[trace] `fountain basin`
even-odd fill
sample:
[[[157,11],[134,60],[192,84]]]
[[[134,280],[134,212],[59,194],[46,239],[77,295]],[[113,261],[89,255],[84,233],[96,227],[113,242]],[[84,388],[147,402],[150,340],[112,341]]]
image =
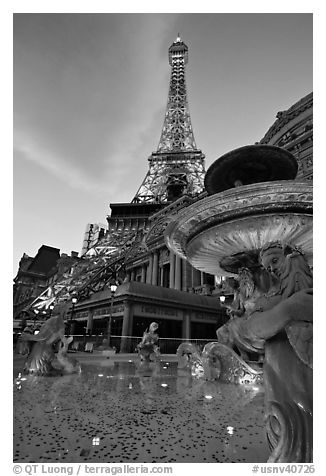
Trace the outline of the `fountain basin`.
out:
[[[195,462],[199,463],[236,462],[258,463],[267,461],[268,452],[263,415],[263,389],[259,387],[227,384],[192,378],[190,373],[178,372],[176,361],[165,360],[142,367],[141,372],[129,355],[118,355],[108,360],[100,356],[79,354],[78,358],[82,363],[82,372],[55,378],[29,375],[22,377],[20,373],[23,366],[23,358],[16,358],[14,362],[14,461],[33,463],[172,463]]]
[[[298,170],[298,163],[294,156],[288,151],[280,147],[268,145],[257,144],[244,146],[228,152],[214,162],[209,168],[205,177],[205,188],[209,194],[214,194],[239,185],[245,185],[270,181],[287,180],[291,180],[295,178]]]
[[[186,259],[197,269],[218,276],[232,275],[236,273],[240,263],[237,257],[241,254],[255,258],[261,247],[269,242],[278,240],[294,244],[302,248],[309,263],[312,264],[312,186],[308,184],[294,181],[279,181],[246,185],[215,194],[205,198],[191,205],[174,221],[170,223],[165,232],[167,246],[180,256]],[[241,263],[244,267],[247,263],[241,258]]]

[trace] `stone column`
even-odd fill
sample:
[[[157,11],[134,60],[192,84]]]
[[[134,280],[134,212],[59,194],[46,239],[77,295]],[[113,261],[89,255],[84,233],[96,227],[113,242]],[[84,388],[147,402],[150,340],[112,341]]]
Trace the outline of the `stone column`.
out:
[[[195,287],[200,286],[200,271],[196,270],[198,269],[193,268],[192,273],[192,287]]]
[[[176,256],[175,271],[175,284],[174,288],[178,290],[181,290],[181,258],[178,256]]]
[[[200,274],[200,285],[203,286],[204,284],[204,272],[201,271]]]
[[[122,327],[122,335],[120,348],[120,352],[123,353],[132,352],[132,340],[127,337],[131,337],[133,321],[132,308],[132,304],[128,302],[124,302],[123,324]]]
[[[174,289],[175,275],[175,256],[173,252],[171,250],[170,252],[170,272],[169,283],[169,287],[172,289]]]
[[[185,259],[181,259],[182,267],[182,276],[181,280],[182,284],[182,291],[187,291],[188,285],[189,285],[187,273],[187,262]]]
[[[158,283],[158,251],[154,252],[153,261],[153,268],[152,279],[152,283],[153,285],[157,285]]]
[[[135,280],[135,271],[133,268],[131,271],[131,276],[130,280],[133,281]]]
[[[87,321],[86,334],[91,334],[93,327],[93,322],[94,310],[92,309],[88,311],[88,317]]]
[[[185,311],[183,315],[182,337],[184,339],[191,339],[191,318],[190,313],[189,311]]]
[[[163,287],[164,279],[164,269],[163,264],[160,268],[160,286]]]
[[[141,272],[141,282],[144,283],[145,283],[146,277],[146,269],[145,265],[142,265]]]
[[[153,259],[153,255],[151,254],[149,258],[149,262],[147,270],[146,279],[146,283],[151,284],[152,282],[152,277]]]

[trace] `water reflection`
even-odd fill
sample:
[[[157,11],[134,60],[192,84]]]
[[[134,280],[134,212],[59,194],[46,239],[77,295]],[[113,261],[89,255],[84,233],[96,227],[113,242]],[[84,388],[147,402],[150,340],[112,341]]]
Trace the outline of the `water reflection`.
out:
[[[82,374],[71,374],[53,378],[31,375],[23,376],[20,371],[14,381],[15,387],[19,392],[26,384],[30,388],[48,383],[48,402],[54,408],[60,395],[67,387],[76,385],[85,390],[85,395],[91,390],[120,393],[125,392],[144,395],[146,403],[153,402],[158,395],[162,396],[164,391],[174,394],[185,400],[203,401],[207,403],[221,401],[223,397],[232,393],[233,399],[237,399],[244,407],[248,404],[259,394],[263,392],[263,386],[247,385],[235,385],[227,384],[216,381],[208,381],[203,378],[193,377],[189,371],[176,368],[176,363],[156,362],[145,362],[135,361],[131,366],[129,362],[117,361],[106,359],[95,366],[83,364]]]
[[[157,378],[160,373],[160,362],[155,362],[137,361],[135,366],[136,370],[135,374],[138,379],[140,388],[144,396],[144,400],[147,405],[153,405],[156,401],[157,388],[158,382]]]
[[[15,428],[16,461],[25,461],[28,457],[35,461],[49,460],[79,462],[83,458],[99,462],[106,454],[106,460],[117,462],[127,447],[129,461],[137,461],[152,462],[151,453],[154,447],[160,461],[166,461],[165,457],[174,455],[177,462],[193,461],[214,462],[224,458],[237,462],[238,450],[233,441],[239,442],[238,434],[247,430],[242,420],[252,418],[252,426],[256,428],[261,419],[261,431],[264,431],[262,417],[243,410],[243,405],[250,404],[257,394],[257,388],[223,384],[193,377],[189,371],[178,370],[176,362],[131,363],[127,361],[115,361],[108,359],[100,362],[83,364],[81,373],[56,377],[24,376],[16,371],[14,378]],[[125,446],[127,436],[132,438],[129,443]],[[222,452],[218,457],[217,450]],[[257,408],[256,402],[252,408]]]
[[[74,374],[53,378],[47,378],[30,375],[23,377],[19,374],[15,381],[16,388],[21,389],[23,385],[33,388],[47,383],[48,390],[46,396],[51,405],[55,408],[58,399],[70,388],[78,387],[84,391],[85,396],[95,394],[109,395],[113,393],[121,394],[125,393],[144,396],[147,403],[153,402],[157,396],[163,397],[168,394],[177,396],[184,400],[203,401],[208,402],[212,400],[217,401],[222,399],[222,393],[228,393],[231,388],[234,396],[245,405],[255,397],[258,387],[235,386],[216,382],[207,381],[203,379],[193,378],[189,372],[177,370],[174,364],[165,369],[158,363],[143,363],[131,366],[128,362],[112,362],[108,366],[106,361],[104,366],[97,367],[89,365],[84,366],[82,374]]]

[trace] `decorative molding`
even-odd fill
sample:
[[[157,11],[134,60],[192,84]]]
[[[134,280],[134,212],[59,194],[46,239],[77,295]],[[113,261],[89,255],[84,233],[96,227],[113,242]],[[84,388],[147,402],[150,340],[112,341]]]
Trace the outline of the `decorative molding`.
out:
[[[312,226],[313,220],[312,215],[285,214],[269,214],[252,216],[238,219],[217,225],[195,236],[187,245],[187,258],[196,269],[218,276],[232,275],[223,268],[222,263],[225,258],[231,257],[240,253],[253,252],[260,249],[267,243],[281,239],[286,243],[296,245],[303,249],[308,262],[312,265]]]
[[[313,93],[311,93],[301,99],[287,110],[277,113],[277,119],[274,123],[269,129],[265,135],[259,142],[263,144],[265,143],[269,143],[274,135],[278,132],[288,123],[294,118],[306,110],[313,107]]]
[[[245,223],[246,229],[257,226],[257,219],[262,224],[265,219],[271,221],[270,216],[279,217],[286,217],[287,223],[291,215],[307,217],[308,228],[311,228],[312,202],[312,188],[311,184],[294,181],[280,181],[255,184],[234,188],[208,197],[187,207],[180,216],[168,225],[164,235],[167,246],[181,257],[189,260],[194,267],[211,274],[226,275],[220,270],[215,253],[215,245],[213,245],[213,251],[210,255],[210,265],[205,259],[205,266],[200,265],[197,252],[196,259],[194,245],[197,236],[202,243],[206,232],[206,238],[214,236],[214,230],[220,225],[218,231],[222,233],[223,228],[230,227],[227,223],[232,222],[231,228],[235,226],[235,220],[241,220]],[[204,260],[207,250],[202,250]],[[189,255],[192,242],[191,255]],[[248,249],[248,243],[244,249]],[[269,237],[266,236],[263,241]]]

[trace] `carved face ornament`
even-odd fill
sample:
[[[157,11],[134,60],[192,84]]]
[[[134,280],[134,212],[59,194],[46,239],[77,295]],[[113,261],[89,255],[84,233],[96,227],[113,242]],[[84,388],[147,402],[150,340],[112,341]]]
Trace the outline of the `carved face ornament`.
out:
[[[282,248],[275,246],[261,252],[261,261],[263,266],[273,275],[279,279],[281,276],[285,258],[284,252]]]
[[[157,323],[156,322],[152,322],[149,328],[149,332],[155,332],[158,328],[159,327]]]

